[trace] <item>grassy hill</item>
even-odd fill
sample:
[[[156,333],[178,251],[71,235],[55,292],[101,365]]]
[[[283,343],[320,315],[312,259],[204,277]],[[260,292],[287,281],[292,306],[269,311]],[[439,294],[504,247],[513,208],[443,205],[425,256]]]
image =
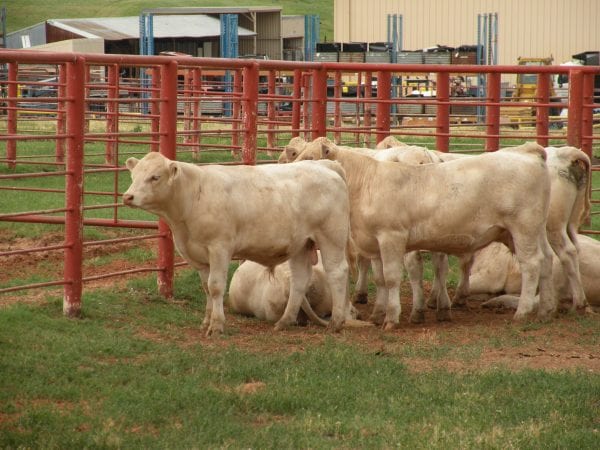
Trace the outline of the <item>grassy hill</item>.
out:
[[[321,21],[321,40],[333,40],[333,0],[217,0],[99,0],[90,2],[86,0],[48,0],[43,2],[38,0],[8,0],[0,3],[7,6],[7,32],[11,32],[51,19],[130,16],[137,16],[142,9],[162,7],[207,7],[230,6],[282,6],[284,15],[292,15],[319,14]]]

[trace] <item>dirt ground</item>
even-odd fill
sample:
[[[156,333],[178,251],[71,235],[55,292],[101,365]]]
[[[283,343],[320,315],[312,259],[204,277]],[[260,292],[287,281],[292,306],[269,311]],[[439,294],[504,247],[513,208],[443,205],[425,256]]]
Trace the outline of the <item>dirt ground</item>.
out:
[[[409,286],[406,281],[402,294],[402,311],[399,329],[385,332],[377,326],[347,327],[337,334],[315,325],[293,327],[282,332],[274,332],[272,324],[237,315],[226,309],[226,332],[224,337],[206,338],[199,326],[185,330],[188,346],[199,343],[214,348],[234,346],[248,351],[265,353],[303,351],[330,338],[376,354],[396,354],[401,356],[411,370],[420,371],[442,368],[454,371],[483,370],[493,367],[502,367],[514,370],[525,368],[541,368],[551,370],[580,370],[600,374],[600,315],[585,312],[588,317],[581,321],[577,314],[561,312],[552,322],[519,324],[512,321],[513,311],[499,311],[482,308],[478,301],[469,301],[468,308],[453,310],[451,322],[437,322],[434,310],[426,311],[424,324],[411,324],[408,318],[411,307]],[[3,258],[0,283],[34,273],[44,276],[52,275],[59,278],[62,267],[62,251],[46,251],[28,255],[14,255]],[[115,272],[132,268],[132,262],[117,258],[107,258],[104,263],[98,258],[135,246],[148,241],[136,241],[128,243],[101,247],[94,246],[85,248],[85,276]],[[17,249],[61,244],[62,234],[50,234],[39,240],[19,239],[0,230],[0,252]],[[35,303],[43,300],[46,293],[35,290],[0,294],[0,308],[18,302]],[[124,285],[127,281],[123,276],[92,281],[84,284],[85,290]],[[367,318],[373,305],[357,305],[362,317]],[[153,331],[141,329],[139,333],[150,339],[162,339]],[[407,354],[407,344],[418,350]],[[430,286],[426,283],[425,288],[428,294]],[[429,356],[435,350],[437,357]]]

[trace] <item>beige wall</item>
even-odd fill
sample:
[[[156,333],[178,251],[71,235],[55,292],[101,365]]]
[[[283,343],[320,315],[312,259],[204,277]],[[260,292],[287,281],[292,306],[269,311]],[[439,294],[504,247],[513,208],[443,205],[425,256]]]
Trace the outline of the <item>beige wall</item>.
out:
[[[91,38],[89,39],[83,38],[81,39],[73,39],[35,46],[24,50],[37,50],[41,51],[64,52],[98,53],[104,53],[104,39],[98,38]]]
[[[387,40],[387,14],[399,14],[403,15],[403,50],[417,50],[438,44],[452,46],[477,44],[477,14],[498,13],[498,64],[516,64],[518,56],[541,57],[553,56],[555,65],[571,59],[571,54],[600,50],[600,0],[334,0],[334,30],[335,42],[378,42]]]

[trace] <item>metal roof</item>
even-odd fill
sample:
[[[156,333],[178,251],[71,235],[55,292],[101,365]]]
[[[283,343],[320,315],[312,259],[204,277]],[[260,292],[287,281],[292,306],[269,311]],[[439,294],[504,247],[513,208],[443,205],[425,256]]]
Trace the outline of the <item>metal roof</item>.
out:
[[[48,24],[61,29],[75,33],[83,37],[92,38],[102,38],[106,40],[114,40],[135,39],[139,38],[139,16],[121,17],[77,19],[59,19],[47,20]],[[211,16],[195,14],[196,15],[157,15],[153,17],[153,33],[155,38],[178,38],[189,37],[193,38],[214,37],[220,36],[220,20]],[[257,35],[253,31],[238,26],[238,33],[240,37]]]

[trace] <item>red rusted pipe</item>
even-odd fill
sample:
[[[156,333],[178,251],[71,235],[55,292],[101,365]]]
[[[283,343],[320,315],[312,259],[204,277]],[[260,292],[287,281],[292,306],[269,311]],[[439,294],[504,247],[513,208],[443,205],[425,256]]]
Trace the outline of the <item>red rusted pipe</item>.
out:
[[[390,131],[390,105],[385,102],[390,100],[391,90],[391,73],[379,71],[377,74],[377,100],[378,100],[376,112],[377,143],[381,142],[384,138],[388,136]]]
[[[256,164],[256,139],[257,129],[258,89],[258,64],[254,62],[244,69],[243,91],[244,95],[242,102],[243,119],[244,127],[244,143],[242,146],[242,163],[252,165]]]
[[[119,96],[119,79],[118,66],[115,64],[110,64],[107,69],[107,80],[108,84],[107,93],[107,98],[111,100],[118,100],[116,101],[108,101],[105,107],[108,113],[106,120],[106,128],[111,137],[106,141],[105,153],[105,163],[112,165],[117,165],[118,163],[115,157],[116,155],[117,137],[119,121],[119,106],[118,102]]]
[[[178,63],[172,60],[171,62],[160,67],[160,94],[162,101],[160,104],[160,115],[161,119],[159,124],[160,138],[160,152],[166,157],[172,160],[176,159],[177,106],[177,85],[178,81],[177,77]],[[159,239],[158,260],[159,270],[157,280],[160,294],[168,298],[173,296],[174,260],[174,247],[171,230],[163,219],[159,219],[159,232],[165,236]],[[154,82],[156,77],[152,77]]]
[[[549,129],[549,106],[538,106],[536,109],[536,133],[538,136],[537,141],[540,145],[545,147],[548,146],[549,140],[547,136]],[[550,75],[546,73],[538,74],[537,87],[537,101],[541,103],[550,103]]]
[[[268,120],[267,129],[267,147],[272,148],[276,147],[275,135],[273,131],[275,127],[274,127],[273,123],[275,119],[275,103],[271,98],[267,102],[267,116]],[[267,90],[268,96],[274,96],[276,87],[276,74],[274,70],[270,70],[268,73],[267,84]]]
[[[18,65],[16,62],[8,63],[8,82],[7,93],[8,97],[7,102],[7,134],[12,135],[17,135],[17,104],[15,100],[18,95],[18,87],[17,83],[18,69]],[[17,144],[15,140],[10,140],[6,142],[6,157],[8,161],[8,167],[13,170],[16,166],[16,150]]]
[[[294,70],[293,81],[293,96],[294,100],[299,100],[292,103],[292,131],[291,133],[292,137],[296,137],[300,135],[301,111],[301,105],[299,99],[301,99],[302,87],[302,71],[298,69],[299,70]]]
[[[582,123],[581,150],[585,152],[590,158],[592,157],[593,139],[593,110],[594,96],[595,78],[593,74],[589,73],[585,73],[583,83],[583,94],[582,117]]]
[[[569,98],[568,119],[567,144],[581,149],[582,139],[583,101],[583,73],[579,70],[571,70],[569,77]]]
[[[436,148],[438,151],[447,152],[449,151],[449,116],[450,108],[448,103],[449,101],[450,86],[449,75],[448,73],[437,73],[436,95],[438,103],[437,105],[436,126]]]
[[[233,112],[232,133],[233,131],[232,140],[232,145],[234,148],[232,152],[239,157],[240,151],[239,147],[240,145],[240,134],[239,130],[242,107],[241,106],[241,99],[236,99],[233,103]],[[240,70],[235,70],[233,76],[233,86],[234,94],[243,94],[242,78],[242,74]]]
[[[486,106],[486,128],[485,150],[488,151],[497,151],[500,147],[500,142],[499,138],[500,130],[500,108],[499,104],[501,95],[501,77],[499,73],[489,73],[487,76],[488,102],[491,103]]]
[[[65,107],[64,99],[66,96],[66,82],[67,78],[65,65],[62,64],[58,66],[57,106],[56,134],[66,134]],[[65,140],[57,137],[55,144],[55,160],[60,163],[64,163],[65,149]]]
[[[365,75],[365,99],[363,115],[364,115],[364,126],[366,129],[365,145],[370,148],[371,142],[371,112],[372,106],[371,102],[372,96],[372,73],[368,71]]]
[[[165,98],[162,92],[161,76],[163,76],[164,66],[152,68],[150,71],[151,75],[151,92],[150,97],[154,100],[150,102],[151,124],[151,131],[153,135],[151,146],[151,151],[160,152],[160,136],[158,142],[154,137],[162,128],[161,125],[161,120],[162,106],[164,103]],[[159,104],[160,97],[162,97],[163,103]],[[176,92],[177,86],[175,86],[175,96]]]
[[[327,124],[326,119],[327,97],[327,71],[320,69],[313,71],[312,102],[312,119],[311,123],[312,131],[312,139],[316,139],[318,137],[326,136],[326,128]]]
[[[336,101],[334,102],[334,142],[337,144],[341,144],[341,129],[342,123],[341,106],[341,102],[337,100],[342,99],[342,76],[341,72],[337,71],[334,74],[334,98]]]
[[[69,136],[67,140],[66,177],[66,195],[65,234],[64,285],[63,313],[68,317],[78,317],[81,313],[83,240],[83,170],[85,121],[85,60],[81,57],[77,57],[75,62],[66,64],[67,86],[66,90],[68,99],[66,103],[67,125],[67,132]]]

